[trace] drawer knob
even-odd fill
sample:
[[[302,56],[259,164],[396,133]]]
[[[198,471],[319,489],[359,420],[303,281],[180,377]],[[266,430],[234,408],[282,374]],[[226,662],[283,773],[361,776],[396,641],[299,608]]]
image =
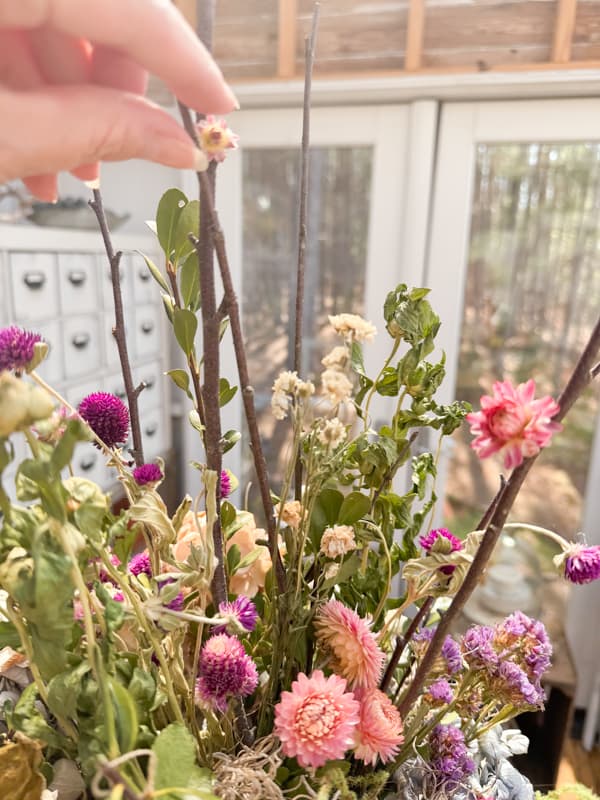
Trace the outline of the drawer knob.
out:
[[[141,323],[141,329],[144,334],[150,334],[154,329],[154,322],[150,321],[146,321]]]
[[[155,423],[153,423],[145,427],[145,432],[148,437],[153,437],[156,433],[158,429],[158,425]]]
[[[29,272],[25,274],[23,280],[26,286],[31,289],[38,290],[42,288],[45,284],[46,280],[46,275],[42,272],[37,271],[35,272]]]
[[[74,335],[71,340],[74,347],[79,350],[84,349],[87,347],[90,341],[90,334],[86,333],[80,333]]]
[[[142,282],[146,282],[150,280],[151,276],[149,272],[142,268],[138,273],[139,277],[139,278]]]
[[[80,467],[84,472],[88,472],[93,469],[96,463],[96,456],[92,454],[90,456],[83,458],[80,462]]]
[[[68,280],[72,285],[77,287],[83,285],[85,282],[87,277],[85,271],[71,271],[68,276]]]

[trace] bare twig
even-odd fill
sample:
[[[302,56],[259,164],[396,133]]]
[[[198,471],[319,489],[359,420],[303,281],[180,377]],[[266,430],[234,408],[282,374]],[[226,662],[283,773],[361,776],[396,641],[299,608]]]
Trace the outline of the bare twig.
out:
[[[431,608],[433,604],[433,597],[428,597],[413,618],[405,634],[397,638],[396,645],[389,663],[380,684],[380,690],[386,693],[390,685],[392,678],[401,656],[406,646]]]
[[[312,77],[318,24],[320,9],[319,3],[315,3],[310,36],[305,37],[305,68],[301,156],[298,250],[295,307],[294,364],[293,368],[300,376],[302,369],[303,311],[304,307],[305,283],[305,264],[307,233],[307,220],[310,153],[309,149],[310,139],[310,116]],[[296,455],[295,478],[295,494],[296,500],[301,500],[302,480],[302,463],[299,451]]]
[[[139,466],[144,463],[143,447],[138,402],[138,398],[145,385],[134,386],[126,339],[122,293],[120,279],[120,268],[121,252],[115,252],[107,222],[100,189],[93,189],[93,199],[89,204],[97,218],[110,267],[115,313],[115,325],[112,331],[117,345],[129,410],[133,445],[130,451],[136,465]]]
[[[454,598],[447,612],[440,620],[431,642],[420,663],[410,687],[399,705],[400,715],[405,716],[417,698],[434,662],[441,650],[445,638],[482,576],[500,535],[507,517],[526,477],[535,462],[537,455],[524,461],[519,467],[515,468],[492,502],[493,510],[491,514],[484,514],[484,521],[488,519],[483,539],[463,583]],[[600,318],[595,326],[566,386],[558,399],[559,411],[554,418],[557,422],[562,420],[577,399],[593,379],[593,369],[600,347]]]

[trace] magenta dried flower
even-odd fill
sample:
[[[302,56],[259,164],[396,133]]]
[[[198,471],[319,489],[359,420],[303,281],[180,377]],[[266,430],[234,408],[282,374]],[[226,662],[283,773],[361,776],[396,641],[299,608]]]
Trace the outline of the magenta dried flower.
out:
[[[422,548],[428,552],[436,552],[448,554],[452,552],[458,551],[463,549],[463,544],[461,540],[454,536],[451,532],[444,528],[430,530],[428,534],[420,537],[419,542]]]
[[[220,499],[222,500],[227,498],[231,493],[232,488],[231,485],[231,479],[229,473],[226,469],[223,469],[220,474],[220,480],[219,484],[220,488]]]
[[[134,555],[130,560],[128,566],[128,571],[136,577],[141,574],[145,574],[149,577],[152,577],[152,569],[150,556],[147,550]]]
[[[258,674],[255,664],[246,653],[242,644],[236,637],[223,633],[211,637],[202,648],[199,663],[199,675],[196,685],[196,697],[199,700],[225,713],[229,697],[250,695],[258,684]]]
[[[26,369],[32,361],[34,357],[36,344],[43,341],[42,336],[37,333],[25,330],[17,326],[11,326],[0,330],[0,371],[10,370],[21,371]]]
[[[133,477],[138,486],[142,486],[153,483],[157,483],[163,480],[164,476],[162,470],[157,464],[151,463],[147,463],[134,468],[133,473]]]
[[[129,413],[127,408],[117,396],[104,392],[97,392],[89,395],[82,400],[78,408],[79,414],[97,436],[107,447],[111,448],[126,442],[129,428]]]
[[[175,611],[182,611],[184,607],[184,596],[182,592],[179,592],[174,599],[166,604],[166,608]]]
[[[563,563],[564,577],[571,582],[580,585],[589,583],[594,581],[600,579],[600,545],[588,546],[577,543],[569,546],[565,551]]]
[[[459,728],[453,725],[437,725],[433,730],[429,738],[430,754],[430,764],[435,772],[439,783],[455,785],[463,782],[475,771],[475,765],[468,752],[463,733]]]
[[[255,604],[247,597],[240,595],[232,602],[221,602],[219,605],[219,611],[222,616],[230,615],[236,618],[240,625],[248,632],[253,631],[256,625],[258,615]],[[236,631],[228,630],[228,625],[215,627],[215,633],[222,633],[226,632],[235,633]]]

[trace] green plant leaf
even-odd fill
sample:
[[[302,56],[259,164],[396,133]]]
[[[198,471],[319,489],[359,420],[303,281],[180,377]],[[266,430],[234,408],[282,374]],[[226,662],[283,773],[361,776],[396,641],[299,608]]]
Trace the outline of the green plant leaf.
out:
[[[192,252],[188,256],[179,271],[180,279],[180,287],[183,304],[192,311],[196,311],[200,306],[200,291],[198,257]]]
[[[220,378],[219,385],[219,403],[220,407],[224,406],[234,397],[237,392],[238,388],[237,386],[231,386],[226,378]]]
[[[182,369],[173,369],[167,371],[165,374],[174,382],[176,386],[184,391],[190,400],[194,400],[190,390],[190,379],[188,373]]]
[[[191,310],[173,307],[173,325],[176,338],[181,348],[187,357],[191,356],[194,346],[194,342],[198,325],[198,321],[196,316]]]
[[[125,687],[123,687],[116,679],[108,678],[113,706],[115,713],[115,719],[118,743],[122,753],[126,753],[134,749],[137,740],[138,730],[138,717],[135,702]]]
[[[348,525],[354,524],[369,512],[371,503],[368,496],[359,492],[353,492],[344,498],[338,516],[338,520],[339,524]]]
[[[13,649],[20,648],[20,639],[16,630],[10,622],[0,622],[0,648],[9,647]]]
[[[194,251],[194,246],[188,237],[191,234],[197,237],[199,229],[200,205],[199,200],[192,200],[184,206],[179,215],[173,240],[174,256],[174,261],[177,263],[181,261]]]
[[[173,188],[166,191],[161,198],[158,205],[156,216],[157,235],[160,245],[164,252],[167,259],[171,260],[175,246],[177,226],[178,222],[183,210],[188,203],[186,195],[179,189]]]
[[[159,269],[149,257],[140,251],[136,251],[142,256],[150,273],[154,279],[164,291],[168,294],[170,294],[170,289],[166,280],[163,276]]]
[[[237,442],[241,439],[241,432],[234,430],[229,430],[221,437],[221,443],[222,453],[226,453],[234,447]]]
[[[155,789],[182,788],[193,788],[205,800],[219,800],[212,792],[212,775],[209,770],[200,768],[196,762],[196,752],[194,740],[190,732],[181,724],[173,723],[161,731],[153,744],[152,749],[156,756]],[[168,795],[168,800],[182,800],[181,795],[173,793]]]
[[[48,706],[53,713],[63,717],[75,717],[77,708],[77,698],[82,685],[82,681],[91,668],[87,662],[83,662],[70,671],[63,672],[57,675],[49,682],[48,689]]]

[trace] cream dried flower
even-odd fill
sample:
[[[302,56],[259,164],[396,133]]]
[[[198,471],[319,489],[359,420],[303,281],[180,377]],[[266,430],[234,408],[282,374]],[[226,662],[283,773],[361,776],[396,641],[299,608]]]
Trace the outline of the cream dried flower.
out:
[[[338,417],[334,417],[324,423],[318,434],[319,441],[330,449],[334,449],[346,439],[347,434],[346,427]]]
[[[336,370],[328,369],[323,372],[321,377],[322,391],[333,405],[336,406],[350,398],[353,390],[353,384],[345,374]]]
[[[273,385],[273,392],[275,393],[294,394],[298,386],[299,380],[298,375],[296,371],[282,371],[276,379]]]
[[[328,558],[335,559],[351,551],[356,549],[357,545],[354,536],[354,530],[352,526],[346,525],[335,525],[332,527],[328,527],[324,532],[321,539],[320,551]]]
[[[286,525],[293,529],[298,529],[301,523],[303,510],[300,502],[296,500],[284,502],[283,507],[280,503],[277,507],[277,512],[282,522]]]
[[[303,399],[307,399],[315,393],[315,388],[314,384],[310,381],[303,381],[299,380],[297,388],[296,393],[299,398]]]
[[[286,418],[289,407],[289,399],[284,393],[274,393],[271,399],[271,409],[275,419],[282,420]]]
[[[333,369],[344,370],[347,368],[350,358],[350,354],[348,349],[345,345],[334,347],[321,361],[323,366],[328,369]]]
[[[344,313],[328,317],[329,321],[335,331],[346,338],[347,340],[361,342],[371,342],[377,332],[375,326],[370,322],[355,314]]]

